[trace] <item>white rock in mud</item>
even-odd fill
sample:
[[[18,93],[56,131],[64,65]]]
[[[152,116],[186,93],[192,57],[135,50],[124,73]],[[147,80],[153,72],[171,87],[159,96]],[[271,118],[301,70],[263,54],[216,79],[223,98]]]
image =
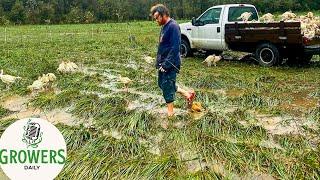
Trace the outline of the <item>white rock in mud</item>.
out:
[[[267,148],[274,149],[284,150],[280,145],[276,143],[272,140],[264,140],[260,142],[259,145],[259,146]]]
[[[112,131],[111,134],[112,137],[118,140],[119,140],[123,137],[122,136],[118,131]]]
[[[147,146],[149,142],[145,139],[141,138],[138,139],[139,144],[141,144],[143,146]]]
[[[201,171],[202,171],[208,168],[208,164],[205,162],[199,162],[199,160],[191,160],[193,161],[189,161],[186,163],[187,167],[187,171],[191,173],[195,173]]]
[[[150,152],[152,154],[157,155],[161,155],[161,153],[160,149],[158,145],[154,145],[156,146],[151,146],[149,150],[148,148],[148,152]]]
[[[146,62],[150,64],[154,63],[155,60],[156,59],[150,56],[145,56],[143,57]]]
[[[183,129],[181,128],[185,127],[186,124],[184,122],[180,121],[179,121],[175,123],[174,123],[173,127],[180,129]]]
[[[112,131],[104,130],[103,133],[104,135],[112,137],[118,140],[122,139],[122,136],[120,132],[114,129],[110,130]]]

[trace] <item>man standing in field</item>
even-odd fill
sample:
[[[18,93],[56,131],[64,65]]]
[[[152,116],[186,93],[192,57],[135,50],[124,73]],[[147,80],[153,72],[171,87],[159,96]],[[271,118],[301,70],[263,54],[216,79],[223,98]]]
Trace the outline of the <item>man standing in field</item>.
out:
[[[189,92],[177,86],[176,85],[176,77],[180,70],[180,66],[181,62],[180,57],[180,52],[181,34],[179,25],[172,19],[170,17],[169,10],[165,6],[161,4],[157,4],[151,8],[150,12],[154,19],[155,19],[159,26],[162,26],[160,34],[159,41],[156,63],[156,67],[158,70],[158,85],[162,90],[164,98],[167,104],[168,113],[167,111],[168,117],[172,117],[174,114],[173,110],[174,106],[173,102],[175,101],[175,93],[177,92],[183,95],[187,99],[188,103],[188,107],[190,108],[195,95],[194,91]]]

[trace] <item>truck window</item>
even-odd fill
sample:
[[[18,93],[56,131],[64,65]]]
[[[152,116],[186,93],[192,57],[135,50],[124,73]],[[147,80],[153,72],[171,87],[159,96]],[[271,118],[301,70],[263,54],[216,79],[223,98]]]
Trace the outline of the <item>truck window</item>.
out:
[[[219,23],[220,19],[220,16],[222,8],[215,8],[211,9],[205,12],[198,20],[204,24],[204,25],[207,24],[215,24]]]
[[[256,20],[258,20],[258,16],[256,11],[254,7],[231,7],[229,8],[228,21],[230,22],[243,21],[240,19],[236,19],[241,16],[242,13],[247,12],[251,12],[252,14],[252,15],[249,19],[249,21]]]

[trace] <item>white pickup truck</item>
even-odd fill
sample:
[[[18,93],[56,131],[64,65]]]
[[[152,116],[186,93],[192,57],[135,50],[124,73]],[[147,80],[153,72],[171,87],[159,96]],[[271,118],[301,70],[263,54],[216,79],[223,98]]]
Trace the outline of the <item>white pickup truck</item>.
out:
[[[297,61],[303,63],[309,62],[313,55],[317,55],[320,54],[320,37],[316,37],[311,40],[304,37],[301,32],[300,22],[286,22],[262,23],[258,22],[259,17],[255,6],[248,4],[229,4],[227,5],[222,5],[214,6],[208,9],[197,18],[193,18],[192,22],[180,24],[181,32],[181,55],[184,57],[190,56],[196,50],[202,50],[211,51],[218,54],[226,50],[234,50],[252,53],[255,55],[255,59],[263,66],[272,66],[282,62],[283,58],[287,58],[291,61]],[[252,13],[249,21],[255,20],[257,22],[244,22],[239,18],[243,12],[248,12]]]

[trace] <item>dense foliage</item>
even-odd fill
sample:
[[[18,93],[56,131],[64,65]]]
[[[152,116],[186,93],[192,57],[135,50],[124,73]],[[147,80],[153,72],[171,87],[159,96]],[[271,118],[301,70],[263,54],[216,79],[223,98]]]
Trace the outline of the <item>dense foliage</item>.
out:
[[[154,0],[49,0],[0,0],[0,24],[4,25],[10,23],[19,24],[23,24],[76,23],[88,23],[112,21],[114,22],[136,20],[145,20],[149,19],[149,10],[151,6],[157,3],[161,3],[165,4],[170,8],[172,16],[178,19],[189,19],[194,16],[198,15],[209,7],[214,5],[232,3],[248,3],[256,5],[259,12],[283,12],[288,10],[299,11],[317,10],[320,9],[320,0],[290,0],[284,1],[278,0],[274,1],[262,0],[251,0],[247,1],[239,0],[188,0],[162,0],[158,1]]]

